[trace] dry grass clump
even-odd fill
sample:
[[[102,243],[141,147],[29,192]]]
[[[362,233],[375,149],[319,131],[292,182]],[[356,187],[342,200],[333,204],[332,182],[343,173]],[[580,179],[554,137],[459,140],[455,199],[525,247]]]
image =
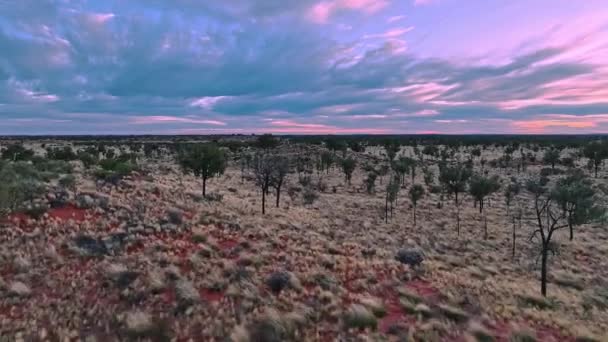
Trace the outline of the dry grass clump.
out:
[[[376,316],[373,312],[363,305],[359,304],[353,304],[343,313],[343,321],[346,328],[367,329],[365,328],[377,329],[378,321]]]

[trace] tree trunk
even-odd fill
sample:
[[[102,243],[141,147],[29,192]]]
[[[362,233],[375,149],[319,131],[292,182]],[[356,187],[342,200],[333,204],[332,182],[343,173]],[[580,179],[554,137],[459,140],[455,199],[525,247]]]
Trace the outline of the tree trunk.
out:
[[[416,206],[415,204],[413,208],[414,222],[414,229],[416,226]]]
[[[281,186],[279,186],[281,185],[277,186],[276,191],[276,207],[279,208],[280,202],[280,194]]]
[[[547,271],[548,247],[549,249],[548,243],[543,242],[542,248],[541,273],[541,294],[545,297],[546,297],[547,291]]]
[[[206,184],[207,178],[205,177],[203,177],[202,192],[203,197],[207,196],[206,195]]]
[[[385,223],[388,223],[388,197],[386,197],[385,200]]]
[[[573,212],[569,211],[568,216],[569,235],[569,240],[572,241],[573,239],[573,234],[574,236],[573,230],[572,213]]]
[[[516,239],[516,224],[515,217],[513,217],[513,221],[512,238],[512,259],[513,261],[515,257]]]
[[[487,217],[485,213],[482,213],[484,221],[484,240],[487,240],[488,238],[488,230],[487,221]]]
[[[262,191],[262,213],[264,216],[265,212],[265,202],[267,189],[265,188],[263,188]]]
[[[597,178],[598,176],[598,172],[599,164],[597,163],[595,163],[595,176],[593,177]]]
[[[460,214],[458,202],[456,202],[457,214],[457,234],[459,237],[460,229],[460,219],[459,214]]]

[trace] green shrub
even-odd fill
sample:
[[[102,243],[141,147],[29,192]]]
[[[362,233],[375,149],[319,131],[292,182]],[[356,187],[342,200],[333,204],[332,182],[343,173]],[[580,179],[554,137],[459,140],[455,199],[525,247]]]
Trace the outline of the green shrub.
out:
[[[58,184],[62,187],[66,189],[74,189],[76,184],[76,180],[74,176],[72,175],[68,175],[59,179],[59,180]]]

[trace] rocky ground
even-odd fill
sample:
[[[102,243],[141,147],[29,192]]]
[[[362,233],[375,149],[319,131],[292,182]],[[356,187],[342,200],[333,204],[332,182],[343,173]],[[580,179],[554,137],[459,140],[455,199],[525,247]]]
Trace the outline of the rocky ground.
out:
[[[50,210],[38,221],[18,213],[7,218],[0,229],[0,341],[101,341],[142,339],[185,341],[231,340],[236,341],[367,341],[606,341],[608,328],[608,231],[598,226],[582,226],[573,242],[567,240],[567,232],[559,232],[560,254],[552,259],[548,299],[540,297],[539,271],[534,267],[537,251],[527,240],[533,225],[527,218],[518,232],[516,256],[511,258],[511,221],[500,193],[491,198],[487,212],[490,237],[484,241],[481,217],[466,196],[461,207],[462,226],[458,237],[455,230],[455,208],[449,200],[438,210],[438,195],[428,194],[418,206],[418,223],[414,228],[410,203],[402,189],[392,220],[384,222],[384,186],[379,184],[377,194],[369,195],[362,189],[363,171],[356,170],[351,186],[344,184],[342,173],[337,169],[322,177],[328,188],[313,205],[305,205],[297,192],[287,195],[289,186],[297,186],[297,175],[290,175],[280,207],[276,208],[271,194],[266,215],[261,216],[261,194],[251,181],[243,181],[239,165],[231,165],[225,174],[207,184],[214,198],[201,198],[199,179],[182,175],[172,161],[144,161],[141,172],[131,175],[117,187],[97,187],[88,174],[79,170],[77,191],[67,194],[65,204]],[[420,266],[407,265],[410,255],[422,254],[424,260]],[[519,202],[530,202],[524,195]]]

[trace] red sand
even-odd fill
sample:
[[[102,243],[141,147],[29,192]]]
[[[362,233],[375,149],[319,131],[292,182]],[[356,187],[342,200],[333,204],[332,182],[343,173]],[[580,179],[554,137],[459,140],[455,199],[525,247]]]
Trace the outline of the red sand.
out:
[[[199,291],[200,294],[202,299],[209,302],[216,302],[221,301],[224,297],[224,293],[220,291],[215,291],[207,289],[203,289]]]

